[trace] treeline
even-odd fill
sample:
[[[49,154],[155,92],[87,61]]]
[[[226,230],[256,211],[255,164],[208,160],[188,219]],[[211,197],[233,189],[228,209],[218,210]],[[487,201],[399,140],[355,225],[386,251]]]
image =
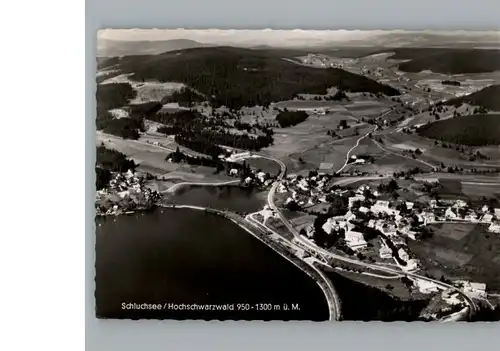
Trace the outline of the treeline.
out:
[[[213,142],[208,138],[200,134],[192,133],[187,133],[183,134],[179,134],[175,136],[175,142],[180,145],[200,153],[211,156],[214,160],[218,158],[218,156],[225,153],[223,149]]]
[[[134,171],[137,166],[133,160],[129,160],[126,155],[116,150],[110,149],[103,146],[96,147],[96,166],[109,170],[113,172],[125,172],[129,170]]]
[[[114,135],[119,136],[125,139],[131,139],[135,140],[139,138],[139,130],[144,132],[144,125],[142,119],[123,118],[115,119],[110,119],[101,124],[105,126],[102,129],[103,132]]]
[[[276,117],[276,119],[281,127],[284,128],[296,125],[304,121],[308,118],[308,114],[304,111],[281,111]]]
[[[115,77],[122,74],[119,70],[111,70],[108,72],[106,72],[97,76],[96,77],[96,83],[99,84],[103,82],[108,79]]]
[[[213,156],[218,155],[225,152],[217,145],[222,145],[234,148],[249,150],[259,150],[272,144],[273,140],[271,135],[252,137],[245,134],[241,135],[237,135],[220,131],[208,130],[196,131],[192,132],[187,130],[175,135],[175,141],[181,145],[202,153]]]
[[[482,115],[473,115],[461,116],[445,120],[438,121],[423,126],[417,129],[419,135],[430,138],[439,140],[443,142],[473,146],[477,146],[496,145],[500,144],[500,114],[486,114]]]
[[[492,85],[471,94],[455,98],[448,100],[443,103],[447,105],[459,106],[465,103],[472,105],[476,105],[491,110],[496,111],[500,111],[500,84]]]
[[[134,171],[137,166],[132,160],[128,160],[125,155],[115,150],[105,148],[104,146],[96,147],[96,165],[95,169],[96,173],[96,186],[97,190],[103,189],[108,185],[110,180],[112,176],[111,172],[124,172],[130,169]]]
[[[119,67],[125,72],[133,73],[131,78],[138,81],[145,80],[158,80],[164,82],[181,82],[204,95],[209,99],[209,103],[215,107],[225,106],[231,109],[238,109],[244,106],[268,106],[272,102],[292,99],[302,93],[317,94],[321,95],[326,94],[328,88],[337,87],[345,91],[360,92],[382,93],[388,95],[399,95],[399,91],[389,86],[377,82],[371,79],[336,68],[323,69],[303,66],[287,61],[266,51],[227,47],[217,47],[213,48],[199,48],[183,50],[181,56],[174,53],[166,53],[161,55],[136,57],[132,56],[121,58]]]
[[[500,50],[475,49],[447,48],[398,48],[394,50],[396,54],[390,58],[397,59],[410,59],[407,61],[399,64],[399,69],[404,72],[413,72],[417,73],[425,70],[429,70],[435,73],[452,74],[477,73],[490,72],[500,69]]]
[[[142,119],[128,118],[115,119],[109,111],[110,110],[128,105],[130,99],[132,99],[137,95],[129,83],[117,83],[113,84],[97,85],[96,96],[96,105],[97,109],[96,122],[96,130],[102,130],[107,133],[130,139],[137,139],[139,136],[138,130],[143,129]]]
[[[238,175],[241,177],[245,177],[251,174],[251,169],[249,165],[245,162],[243,164],[232,162],[223,161],[218,158],[212,158],[192,156],[184,153],[177,147],[175,151],[166,155],[165,161],[171,160],[169,161],[176,163],[180,163],[184,162],[190,165],[212,167],[216,168],[216,174],[224,170],[229,175],[230,170],[234,169],[238,170]]]
[[[186,107],[192,107],[196,103],[200,103],[206,100],[203,96],[195,92],[189,88],[185,87],[180,90],[176,91],[172,94],[163,98],[161,102],[164,104],[169,103],[177,103],[181,106]]]
[[[162,103],[155,101],[150,101],[152,102],[147,102],[139,104],[133,104],[128,106],[129,117],[137,119],[144,118],[148,119],[155,118],[151,116],[154,116],[162,107]]]
[[[239,135],[230,133],[224,130],[224,123],[215,119],[209,119],[198,112],[193,110],[188,110],[172,113],[158,113],[145,117],[165,125],[158,128],[158,132],[170,135],[175,135],[175,140],[179,145],[184,146],[198,152],[213,156],[217,156],[225,152],[217,145],[222,145],[230,147],[248,150],[259,150],[272,144],[273,140],[271,129],[263,128],[267,134],[254,137],[246,134]]]

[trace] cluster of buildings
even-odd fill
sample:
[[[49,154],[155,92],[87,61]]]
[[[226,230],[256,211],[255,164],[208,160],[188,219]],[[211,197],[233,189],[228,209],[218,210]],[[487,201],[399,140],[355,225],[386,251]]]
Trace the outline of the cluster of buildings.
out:
[[[96,192],[96,210],[98,215],[117,215],[130,212],[137,209],[146,209],[150,207],[161,198],[161,194],[145,186],[144,179],[130,170],[125,173],[116,173],[110,181],[109,186]]]
[[[351,249],[358,252],[367,248],[367,242],[363,233],[355,229],[362,223],[364,227],[372,228],[381,233],[379,255],[383,259],[394,259],[397,264],[406,271],[416,271],[419,266],[419,261],[411,257],[406,244],[408,239],[417,240],[427,224],[455,221],[470,223],[481,223],[488,224],[488,231],[500,233],[500,209],[493,209],[487,206],[477,209],[470,208],[466,202],[462,200],[438,201],[432,200],[424,206],[408,201],[393,202],[386,200],[378,190],[364,184],[354,191],[338,188],[333,190],[328,186],[329,176],[313,173],[306,177],[304,176],[289,175],[276,191],[280,193],[291,193],[284,204],[294,201],[305,210],[324,202],[326,211],[330,205],[327,198],[332,195],[346,198],[347,208],[347,213],[340,216],[333,216],[327,219],[322,228],[327,234],[343,232],[345,236],[345,243]],[[314,229],[311,224],[306,230],[306,235],[311,238],[314,234]]]
[[[500,233],[500,208],[492,208],[486,205],[479,209],[470,208],[466,202],[462,200],[431,200],[429,204],[431,209],[428,212],[428,223],[437,222],[447,222],[451,221],[455,222],[474,223],[482,223],[488,225],[487,230],[496,233]]]

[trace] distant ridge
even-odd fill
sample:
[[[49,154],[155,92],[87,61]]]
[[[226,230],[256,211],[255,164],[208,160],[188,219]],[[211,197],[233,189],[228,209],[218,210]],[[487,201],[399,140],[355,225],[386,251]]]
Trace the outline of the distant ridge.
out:
[[[165,52],[195,48],[212,46],[213,45],[200,43],[196,41],[187,39],[176,39],[160,41],[128,41],[104,39],[98,39],[97,56],[100,57],[111,57],[137,55],[151,55],[160,54]]]

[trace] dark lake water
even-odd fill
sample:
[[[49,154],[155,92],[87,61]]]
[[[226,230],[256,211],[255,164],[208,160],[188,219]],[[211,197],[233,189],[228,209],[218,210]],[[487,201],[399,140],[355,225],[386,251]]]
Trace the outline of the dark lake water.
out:
[[[284,320],[325,320],[329,317],[326,300],[319,286],[303,272],[235,224],[221,217],[190,209],[158,209],[148,213],[116,217],[102,217],[96,219],[96,313],[98,317],[113,318],[234,319],[263,320],[279,319]],[[254,308],[247,311],[223,311],[127,310],[122,309],[122,303],[232,304],[247,303]],[[273,304],[272,310],[258,311],[255,305],[260,303]],[[291,304],[297,304],[300,310],[291,310]],[[290,310],[284,312],[284,304],[288,305]],[[281,310],[275,310],[275,305],[279,305]]]
[[[96,316],[104,318],[236,319],[259,320],[326,320],[328,316],[327,304],[323,293],[317,284],[303,272],[231,221],[215,215],[189,209],[168,209],[160,208],[150,212],[116,217],[97,217],[96,222]],[[342,302],[342,317],[347,320],[414,320],[425,305],[425,301],[411,302],[397,301],[379,290],[351,280],[332,272],[328,273]],[[261,209],[266,202],[266,192],[240,188],[235,186],[213,187],[192,186],[181,189],[169,198],[171,202],[244,212],[253,212]],[[122,309],[122,303],[234,304],[234,310],[205,311],[169,310],[132,310]],[[257,304],[272,304],[271,310],[258,310]],[[249,310],[237,310],[237,304],[248,304],[242,307]],[[299,310],[291,310],[292,303],[299,306]],[[283,310],[286,304],[290,310]]]
[[[263,208],[266,202],[267,191],[263,191],[250,188],[242,188],[238,186],[230,186],[217,187],[213,186],[185,186],[178,189],[173,195],[169,195],[168,200],[171,203],[209,207],[222,210],[227,209],[240,212],[255,212]]]

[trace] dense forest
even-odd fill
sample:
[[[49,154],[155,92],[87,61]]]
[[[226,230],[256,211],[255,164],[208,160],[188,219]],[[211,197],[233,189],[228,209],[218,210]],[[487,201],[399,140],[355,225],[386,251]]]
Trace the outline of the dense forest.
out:
[[[164,104],[169,103],[177,103],[181,106],[186,107],[192,107],[196,103],[201,103],[207,100],[201,95],[195,92],[191,88],[185,87],[180,90],[176,91],[172,94],[163,98],[161,102]]]
[[[105,148],[104,146],[96,147],[96,165],[95,169],[96,173],[96,186],[97,190],[104,189],[102,188],[106,187],[111,179],[111,172],[124,172],[130,169],[134,171],[137,166],[132,160],[128,160],[125,155],[115,150]]]
[[[425,70],[429,70],[436,73],[453,74],[491,72],[500,69],[500,50],[474,49],[430,48],[400,48],[394,50],[395,54],[391,59],[405,59],[410,61],[400,63],[399,70],[406,72],[419,72]]]
[[[495,111],[500,111],[500,85],[491,85],[474,93],[445,101],[444,104],[447,105],[459,106],[465,103],[472,105],[475,105]]]
[[[485,114],[483,115],[473,115],[461,116],[434,122],[420,127],[417,131],[419,135],[426,137],[456,144],[475,146],[496,145],[500,145],[500,114]]]
[[[227,132],[223,119],[208,118],[193,110],[186,110],[173,113],[159,113],[145,117],[165,125],[157,130],[168,135],[175,135],[175,140],[178,144],[199,152],[215,157],[225,152],[217,145],[221,145],[248,150],[259,150],[273,143],[272,131],[266,128],[266,135],[252,136],[245,134],[235,134]]]
[[[115,84],[101,84],[97,85],[96,96],[96,105],[97,109],[96,122],[96,130],[102,130],[107,133],[119,136],[124,138],[137,139],[139,135],[137,131],[143,128],[142,119],[130,118],[125,118],[115,119],[109,111],[110,110],[128,105],[130,99],[132,99],[137,95],[129,83],[117,83]]]
[[[371,79],[336,68],[325,69],[302,66],[285,60],[273,54],[268,50],[257,50],[227,47],[189,49],[174,53],[170,52],[159,55],[141,56],[128,56],[120,59],[120,68],[123,72],[134,73],[130,78],[137,81],[150,80],[157,80],[165,82],[181,82],[200,93],[208,97],[210,104],[216,107],[223,105],[233,109],[237,109],[243,106],[268,105],[272,102],[291,99],[300,93],[325,94],[327,89],[334,86],[345,91],[360,92],[381,93],[392,96],[399,95],[399,91],[389,86],[377,82]]]
[[[227,175],[231,169],[238,169],[240,177],[245,177],[252,173],[249,165],[244,162],[243,164],[232,162],[224,161],[218,158],[197,157],[186,154],[180,151],[178,147],[177,147],[176,151],[168,154],[165,159],[175,163],[180,163],[184,162],[190,165],[212,167],[216,168],[215,172],[217,173],[223,171],[225,171]]]
[[[125,172],[129,170],[134,171],[137,166],[133,160],[127,159],[127,156],[117,150],[109,149],[103,146],[96,147],[96,166],[114,172]]]
[[[96,190],[100,190],[104,188],[108,185],[110,181],[112,176],[110,171],[107,169],[95,166],[96,176]]]
[[[304,111],[282,111],[277,115],[276,119],[281,127],[284,128],[296,125],[304,121],[308,118],[308,114]]]

